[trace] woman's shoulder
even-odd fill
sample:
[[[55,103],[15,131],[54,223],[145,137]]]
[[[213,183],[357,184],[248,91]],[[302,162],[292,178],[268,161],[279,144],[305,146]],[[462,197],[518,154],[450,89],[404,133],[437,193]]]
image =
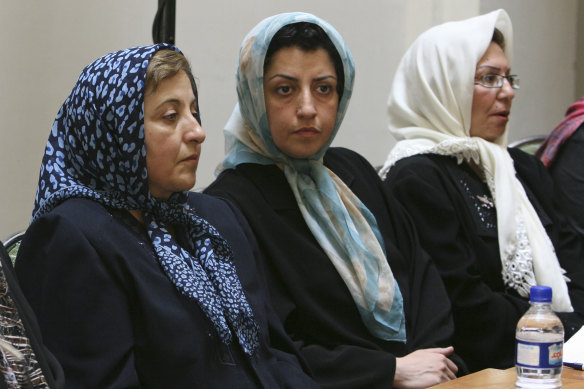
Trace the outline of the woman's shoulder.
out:
[[[280,169],[275,165],[264,165],[256,163],[243,163],[234,168],[227,169],[221,172],[211,184],[205,189],[204,193],[207,193],[219,187],[223,187],[227,185],[240,184],[246,185],[244,183],[252,181],[259,176],[272,176],[282,174]]]
[[[248,226],[239,209],[228,199],[221,197],[217,197],[203,193],[190,192],[188,201],[190,206],[195,210],[196,214],[204,219],[220,231],[229,231],[234,230],[247,232]]]
[[[354,166],[355,162],[358,161],[362,164],[373,167],[372,163],[362,155],[355,151],[341,147],[331,147],[324,156],[325,163],[343,163],[348,166]],[[393,166],[437,166],[443,163],[454,162],[456,161],[454,157],[431,154],[417,154],[400,160]]]
[[[353,166],[356,162],[365,165],[372,167],[371,163],[363,156],[357,152],[353,150],[347,148],[341,147],[330,147],[326,152],[324,156],[324,163],[327,165],[341,165]]]
[[[105,223],[113,217],[105,206],[90,199],[78,198],[69,198],[59,204],[48,213],[38,218],[37,220],[56,220],[69,223],[83,230],[96,227],[100,228],[103,223]]]
[[[252,163],[240,164],[234,169],[229,169],[222,172],[204,191],[205,194],[226,199],[247,202],[252,202],[256,201],[258,196],[263,197],[271,195],[271,191],[287,186],[286,179],[282,170],[275,165],[263,165]]]
[[[210,209],[208,208],[221,210],[229,206],[221,199],[201,192],[192,192],[188,192],[188,197],[187,201],[189,205],[193,208],[197,210]]]
[[[450,168],[458,166],[454,157],[431,154],[419,154],[404,158],[396,162],[396,164],[390,168],[385,178],[387,182],[389,181],[406,176],[412,179],[429,179],[442,175]]]
[[[196,214],[207,220],[213,224],[213,221],[218,222],[225,222],[229,223],[230,221],[235,219],[236,215],[234,215],[234,209],[228,201],[222,198],[209,195],[209,194],[197,192],[189,192],[188,197],[188,203],[191,208],[195,210]]]
[[[355,151],[341,147],[331,147],[326,152],[323,160],[324,164],[344,181],[348,184],[356,179],[370,182],[379,180],[376,169],[373,166],[365,157]]]
[[[136,228],[131,223],[133,217],[127,213],[126,219],[120,218],[117,212],[91,200],[79,198],[72,198],[64,201],[46,214],[39,217],[32,222],[25,233],[21,247],[19,251],[17,261],[50,261],[54,263],[68,263],[76,259],[80,263],[94,265],[93,260],[97,256],[101,259],[103,264],[112,265],[117,268],[124,265],[118,258],[139,258],[146,246],[147,238],[146,232]],[[53,255],[58,253],[58,259]]]
[[[524,165],[534,167],[539,165],[544,166],[539,159],[533,155],[527,153],[517,148],[509,148],[507,149],[515,164],[516,165],[521,164],[519,165]]]
[[[417,154],[402,159],[396,162],[395,166],[398,167],[419,166],[422,167],[438,167],[446,163],[452,162],[456,162],[456,159],[454,157],[442,155],[432,154]]]
[[[71,240],[75,239],[79,242],[84,241],[89,243],[95,247],[103,248],[113,246],[124,246],[123,242],[129,239],[145,239],[146,233],[141,229],[141,225],[126,211],[111,209],[93,200],[81,198],[71,198],[62,202],[46,214],[34,220],[29,229],[36,235],[50,235],[56,239],[60,239],[69,236]]]
[[[542,162],[536,157],[521,150],[514,148],[508,148],[509,153],[513,160],[514,166],[517,174],[520,177],[531,185],[538,184],[543,180],[547,185],[552,184],[547,182],[551,177]]]

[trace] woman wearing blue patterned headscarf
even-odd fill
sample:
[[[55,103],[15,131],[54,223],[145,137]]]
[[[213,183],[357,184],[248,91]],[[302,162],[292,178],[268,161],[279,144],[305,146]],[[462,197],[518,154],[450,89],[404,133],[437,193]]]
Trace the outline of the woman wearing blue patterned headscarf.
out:
[[[222,201],[187,191],[194,186],[197,165],[205,135],[201,127],[196,86],[187,59],[173,46],[161,44],[128,49],[105,55],[85,68],[54,122],[43,159],[32,221],[19,251],[16,267],[22,287],[38,316],[48,346],[63,364],[68,385],[75,387],[184,387],[203,386],[274,387],[314,385],[301,369],[295,356],[284,351],[294,350],[276,322],[270,336],[281,344],[282,351],[269,348],[268,308],[262,287],[255,278],[255,245],[241,216]]]
[[[206,192],[231,200],[242,210],[260,243],[273,299],[286,329],[301,349],[320,384],[326,387],[386,387],[412,384],[425,387],[454,377],[458,367],[446,357],[453,351],[449,348],[411,352],[427,347],[448,346],[453,330],[446,296],[436,273],[418,247],[415,234],[407,219],[385,194],[374,169],[359,155],[349,150],[329,147],[339,129],[352,93],[354,70],[352,57],[340,34],[325,21],[306,13],[287,13],[268,18],[258,24],[243,40],[237,72],[237,90],[239,101],[225,129],[227,155],[217,172],[221,173]],[[421,372],[422,368],[407,369],[408,363],[417,359],[436,362],[425,377]],[[434,313],[427,318],[425,309]]]

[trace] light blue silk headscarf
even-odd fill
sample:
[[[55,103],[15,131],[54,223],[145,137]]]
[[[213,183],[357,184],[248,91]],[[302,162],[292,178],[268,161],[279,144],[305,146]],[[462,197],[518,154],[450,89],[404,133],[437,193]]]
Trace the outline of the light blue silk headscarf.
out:
[[[354,78],[354,66],[352,57],[341,36],[331,25],[314,15],[303,13],[286,13],[269,17],[261,22],[245,37],[240,52],[240,60],[236,75],[237,83],[238,103],[225,129],[226,147],[227,156],[218,168],[217,173],[244,163],[255,163],[264,165],[277,164],[283,169],[306,223],[346,284],[357,306],[365,325],[373,335],[382,339],[405,342],[406,338],[402,296],[387,261],[384,244],[374,216],[351,190],[330,170],[323,165],[323,157],[339,128],[351,96]],[[278,149],[271,136],[267,116],[263,90],[264,59],[272,38],[284,25],[308,21],[319,26],[327,33],[342,59],[344,76],[344,90],[338,106],[335,127],[329,140],[315,155],[306,159],[291,158]]]

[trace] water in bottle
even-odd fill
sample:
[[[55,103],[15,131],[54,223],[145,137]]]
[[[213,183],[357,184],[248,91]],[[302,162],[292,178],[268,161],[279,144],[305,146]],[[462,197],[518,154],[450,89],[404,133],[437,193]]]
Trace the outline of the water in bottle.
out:
[[[533,286],[530,291],[530,300],[531,306],[519,321],[516,330],[516,369],[517,375],[516,388],[550,389],[562,387],[561,379],[564,330],[561,321],[551,309],[552,289],[546,286]]]

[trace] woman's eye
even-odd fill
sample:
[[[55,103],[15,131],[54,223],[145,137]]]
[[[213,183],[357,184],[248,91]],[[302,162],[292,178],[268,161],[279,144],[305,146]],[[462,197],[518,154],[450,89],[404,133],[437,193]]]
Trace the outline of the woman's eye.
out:
[[[322,94],[326,94],[330,93],[333,89],[332,86],[328,85],[320,85],[317,87],[317,91]]]
[[[487,74],[482,77],[483,81],[490,84],[493,84],[497,82],[497,75],[493,74]]]
[[[166,120],[172,121],[176,118],[177,114],[176,112],[171,112],[166,114],[162,117]]]
[[[286,85],[281,85],[283,86],[279,86],[276,88],[276,92],[281,95],[288,95],[291,91],[291,87]]]

